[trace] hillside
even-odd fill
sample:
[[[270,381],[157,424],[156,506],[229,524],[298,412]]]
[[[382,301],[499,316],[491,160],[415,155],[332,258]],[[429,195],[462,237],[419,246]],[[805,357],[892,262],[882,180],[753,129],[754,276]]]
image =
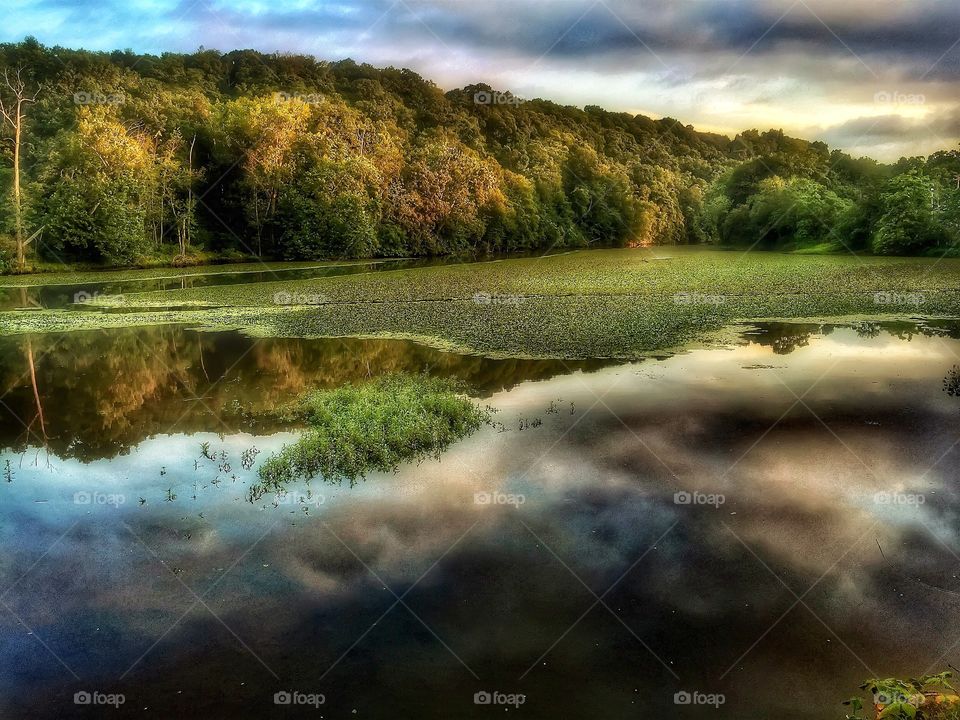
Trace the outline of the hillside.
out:
[[[244,50],[156,56],[47,48],[31,40],[0,46],[0,62],[14,81],[0,94],[7,108],[14,106],[18,71],[23,104],[19,203],[13,189],[15,142],[5,143],[2,177],[6,202],[0,216],[6,243],[0,265],[16,270],[18,245],[24,249],[23,267],[51,261],[120,265],[252,256],[291,259],[523,252],[572,247],[709,242],[770,248],[831,247],[890,253],[944,252],[953,244],[960,215],[954,178],[960,170],[956,151],[886,166],[775,132],[747,131],[733,139],[698,131],[677,121],[518,98],[482,84],[445,92],[411,71]],[[13,141],[14,124],[3,127]]]

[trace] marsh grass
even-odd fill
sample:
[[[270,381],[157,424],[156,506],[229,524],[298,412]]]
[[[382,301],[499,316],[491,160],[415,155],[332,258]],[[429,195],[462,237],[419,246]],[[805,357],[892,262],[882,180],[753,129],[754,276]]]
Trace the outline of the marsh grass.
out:
[[[381,377],[366,383],[347,385],[336,389],[312,391],[301,398],[288,412],[291,419],[304,421],[309,429],[296,443],[286,446],[259,467],[259,481],[249,489],[250,502],[258,500],[266,493],[282,492],[293,482],[321,477],[325,482],[339,484],[346,480],[352,485],[372,471],[395,471],[402,462],[439,456],[454,442],[476,431],[490,415],[464,394],[461,386],[452,380],[400,374]]]

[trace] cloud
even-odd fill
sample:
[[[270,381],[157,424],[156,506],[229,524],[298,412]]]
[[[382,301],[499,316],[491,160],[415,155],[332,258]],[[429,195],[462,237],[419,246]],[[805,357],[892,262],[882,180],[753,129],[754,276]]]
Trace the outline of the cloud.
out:
[[[857,117],[832,126],[807,128],[803,133],[808,137],[819,139],[831,145],[856,150],[871,151],[882,147],[885,155],[898,157],[923,154],[928,146],[952,150],[960,133],[960,104],[918,116],[905,116],[895,112]]]

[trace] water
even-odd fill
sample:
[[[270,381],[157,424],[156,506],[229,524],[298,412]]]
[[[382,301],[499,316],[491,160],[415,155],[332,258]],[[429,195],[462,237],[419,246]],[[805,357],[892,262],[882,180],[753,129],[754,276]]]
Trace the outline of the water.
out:
[[[117,296],[131,293],[284,280],[299,280],[416,267],[438,263],[438,260],[404,259],[317,265],[310,266],[277,268],[266,264],[251,264],[241,269],[227,271],[218,267],[198,268],[186,274],[168,277],[124,277],[119,271],[117,280],[62,284],[40,284],[22,287],[0,286],[0,311],[19,309],[50,309],[65,308],[97,296]],[[41,275],[36,277],[41,283],[45,279]],[[109,272],[100,275],[107,278]]]
[[[960,569],[956,489],[960,400],[943,392],[944,377],[960,359],[960,324],[844,326],[792,325],[743,326],[740,343],[631,364],[498,361],[441,353],[401,341],[254,341],[232,333],[196,333],[180,328],[6,339],[0,345],[4,436],[13,482],[0,482],[0,524],[4,541],[0,594],[0,713],[4,717],[425,717],[484,718],[496,712],[534,718],[842,718],[844,700],[867,676],[915,676],[960,660]],[[251,413],[283,401],[312,385],[331,386],[395,369],[461,376],[495,407],[506,431],[486,427],[436,460],[373,476],[353,488],[314,483],[252,505],[244,495],[257,468],[244,469],[240,457],[255,447],[257,464],[295,436],[296,428],[250,423]],[[73,704],[74,692],[123,693],[120,711]],[[300,702],[325,696],[321,706],[275,706],[276,692],[297,692]],[[482,691],[520,702],[518,706],[474,704]],[[685,691],[720,705],[675,705]]]

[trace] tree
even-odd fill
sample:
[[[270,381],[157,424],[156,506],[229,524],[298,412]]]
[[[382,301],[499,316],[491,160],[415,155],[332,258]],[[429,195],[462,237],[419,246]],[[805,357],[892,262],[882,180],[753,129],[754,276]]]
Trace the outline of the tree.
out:
[[[224,142],[229,152],[243,159],[240,163],[243,172],[241,183],[248,198],[247,211],[257,239],[257,254],[262,256],[265,231],[272,223],[282,188],[294,178],[297,146],[303,139],[311,114],[311,105],[297,98],[284,99],[278,95],[272,97],[240,98],[230,102],[223,108],[222,129],[225,134]]]
[[[160,185],[156,160],[156,146],[152,137],[125,125],[114,108],[102,106],[80,107],[76,130],[60,132],[49,151],[40,179],[46,189],[39,210],[47,220],[51,231],[51,240],[47,245],[80,257],[89,257],[112,264],[124,265],[133,263],[148,250],[147,235],[148,209],[159,194]]]
[[[346,161],[322,160],[313,168],[301,174],[297,183],[286,184],[279,198],[278,219],[285,230],[280,240],[280,254],[288,259],[351,258],[370,257],[376,253],[379,208],[376,196],[379,178],[377,172],[363,159],[358,158]]]
[[[13,170],[12,193],[16,249],[16,269],[21,272],[25,269],[26,248],[36,235],[27,238],[24,221],[21,182],[21,157],[26,105],[35,104],[43,87],[37,83],[28,91],[28,83],[24,78],[24,68],[21,66],[11,73],[9,68],[4,69],[5,90],[0,90],[0,114],[12,133],[13,151]]]
[[[937,221],[933,209],[933,188],[930,179],[917,171],[913,170],[890,180],[882,194],[882,203],[886,211],[877,222],[872,245],[875,253],[888,255],[910,254],[948,241],[947,231]]]

